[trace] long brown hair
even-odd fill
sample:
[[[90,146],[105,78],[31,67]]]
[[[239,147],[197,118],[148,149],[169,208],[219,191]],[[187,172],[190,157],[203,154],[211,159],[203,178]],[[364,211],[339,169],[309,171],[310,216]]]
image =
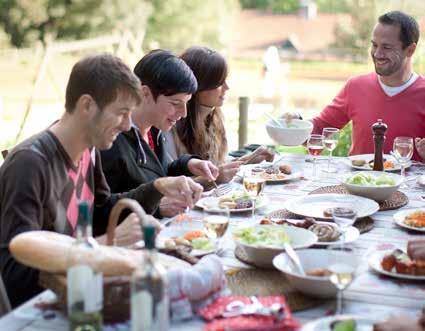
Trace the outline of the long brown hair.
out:
[[[200,119],[200,104],[198,98],[199,92],[214,89],[224,84],[227,77],[228,69],[226,61],[222,55],[206,47],[191,47],[184,52],[181,57],[192,70],[198,82],[198,90],[192,97],[187,106],[187,117],[179,121],[176,126],[178,137],[186,148],[189,153],[198,155],[203,159],[208,159],[217,164],[222,163],[227,153],[227,141],[224,124],[223,114],[219,108],[214,109],[211,114],[208,115],[203,123]]]

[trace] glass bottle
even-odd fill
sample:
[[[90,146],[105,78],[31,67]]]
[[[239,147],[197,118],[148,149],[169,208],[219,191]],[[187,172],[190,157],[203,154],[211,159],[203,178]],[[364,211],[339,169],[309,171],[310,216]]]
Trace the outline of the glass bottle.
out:
[[[76,235],[76,240],[70,250],[68,258],[67,275],[67,297],[69,328],[70,331],[98,331],[102,330],[103,282],[103,275],[95,270],[100,258],[99,246],[96,241],[92,236],[92,230],[91,217],[89,209],[89,204],[85,201],[78,202],[78,219]],[[83,255],[91,257],[88,259],[82,259]],[[85,261],[90,261],[90,263],[84,262]]]
[[[145,244],[143,264],[138,267],[132,276],[131,285],[131,319],[132,331],[164,331],[169,329],[169,304],[167,279],[165,270],[162,265],[158,263],[156,256],[155,239],[155,228],[151,225],[145,225],[143,228],[144,240]]]

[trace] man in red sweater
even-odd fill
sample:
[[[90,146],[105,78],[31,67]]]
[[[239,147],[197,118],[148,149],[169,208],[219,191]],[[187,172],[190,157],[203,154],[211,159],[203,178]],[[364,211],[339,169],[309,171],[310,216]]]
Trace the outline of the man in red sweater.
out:
[[[351,120],[353,124],[351,154],[373,153],[374,149],[373,138],[371,127],[378,119],[382,119],[388,126],[384,148],[384,153],[389,153],[392,149],[394,138],[398,136],[416,137],[417,152],[414,153],[413,159],[425,158],[425,128],[425,78],[416,74],[413,70],[412,60],[419,38],[419,26],[413,17],[399,11],[392,11],[379,17],[378,21],[373,30],[371,40],[371,55],[375,68],[375,72],[357,76],[349,79],[340,92],[326,108],[316,117],[311,120],[314,125],[313,133],[321,133],[324,127],[331,127],[342,128]]]

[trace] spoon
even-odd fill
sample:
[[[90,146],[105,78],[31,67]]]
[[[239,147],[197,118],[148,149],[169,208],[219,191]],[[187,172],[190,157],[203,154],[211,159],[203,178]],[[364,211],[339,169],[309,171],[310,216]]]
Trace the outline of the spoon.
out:
[[[281,122],[276,119],[275,117],[270,114],[266,112],[265,113],[265,114],[268,118],[274,122],[274,124],[281,128],[285,128],[285,126],[283,126]]]
[[[290,258],[291,260],[297,268],[300,274],[300,275],[305,276],[305,272],[300,262],[299,258],[297,254],[290,244],[285,242],[284,245],[285,250],[287,254]]]

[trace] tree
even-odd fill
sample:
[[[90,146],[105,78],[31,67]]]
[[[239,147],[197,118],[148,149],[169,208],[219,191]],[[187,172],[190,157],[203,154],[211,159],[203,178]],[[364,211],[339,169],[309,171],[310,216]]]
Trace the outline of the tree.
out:
[[[162,48],[172,49],[176,51],[181,51],[189,46],[208,43],[209,46],[217,48],[226,45],[230,39],[235,16],[238,12],[239,6],[238,0],[193,0],[189,1],[185,0],[152,0],[153,12],[149,19],[146,40],[148,46],[154,42],[158,44]]]
[[[151,11],[151,7],[146,0],[129,0],[125,1],[111,0],[0,0],[0,23],[10,38],[11,43],[15,46],[19,47],[31,45],[36,40],[46,41],[49,36],[60,39],[76,39],[112,31],[117,28],[129,28],[136,29],[145,28],[147,18]]]
[[[259,9],[270,10],[274,13],[279,13],[283,14],[292,13],[296,12],[299,8],[299,0],[240,0],[242,8],[254,8]]]

